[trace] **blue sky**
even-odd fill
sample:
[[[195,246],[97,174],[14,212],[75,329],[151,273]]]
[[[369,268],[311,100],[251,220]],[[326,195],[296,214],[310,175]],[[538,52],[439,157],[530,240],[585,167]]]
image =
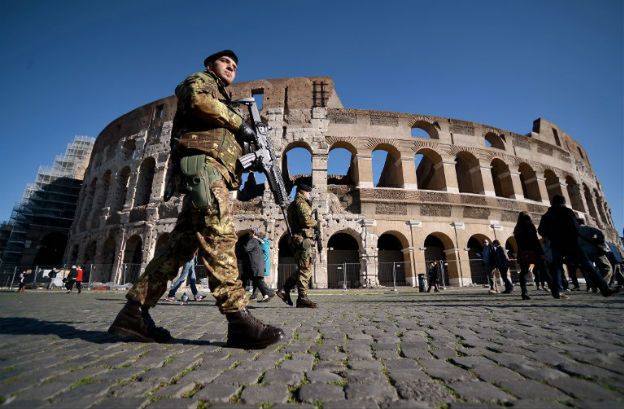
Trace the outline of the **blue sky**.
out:
[[[57,1],[3,0],[0,11],[0,87],[3,95],[0,112],[0,172],[3,192],[0,202],[0,220],[8,219],[26,184],[34,180],[38,165],[50,165],[75,135],[96,136],[110,121],[136,107],[171,94],[176,84],[186,75],[201,68],[204,56],[222,48],[234,48],[240,56],[239,81],[299,76],[331,75],[345,107],[428,114],[470,120],[526,135],[531,129],[533,120],[541,116],[555,123],[585,147],[605,192],[620,234],[624,225],[624,55],[623,2],[619,0],[429,1],[340,2],[336,1],[177,1]]]

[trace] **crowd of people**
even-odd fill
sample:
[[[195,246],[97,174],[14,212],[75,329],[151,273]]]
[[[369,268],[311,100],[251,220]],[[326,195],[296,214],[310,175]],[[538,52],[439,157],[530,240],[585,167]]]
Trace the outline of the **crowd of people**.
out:
[[[584,276],[588,291],[599,292],[606,298],[619,291],[624,282],[621,267],[622,261],[618,251],[607,246],[604,234],[598,228],[585,225],[583,219],[577,218],[574,212],[566,206],[564,196],[556,195],[552,198],[551,206],[541,219],[537,230],[528,212],[520,212],[513,234],[517,244],[517,260],[520,267],[519,279],[522,300],[530,299],[527,289],[527,279],[530,272],[534,275],[537,288],[546,290],[546,285],[555,299],[568,298],[567,291],[580,290],[577,274],[577,269]],[[487,273],[490,293],[497,293],[498,273],[505,286],[503,293],[511,293],[514,287],[508,275],[510,265],[508,256],[498,240],[494,240],[491,244],[485,239],[482,251],[482,261]],[[568,281],[565,277],[564,264],[573,286],[570,290]],[[542,239],[538,239],[538,232]]]

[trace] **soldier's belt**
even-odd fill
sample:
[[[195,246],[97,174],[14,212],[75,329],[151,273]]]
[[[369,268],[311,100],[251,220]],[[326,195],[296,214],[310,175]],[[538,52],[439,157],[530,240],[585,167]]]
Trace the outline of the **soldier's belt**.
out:
[[[186,156],[180,159],[180,170],[184,178],[184,188],[189,195],[194,206],[199,209],[206,209],[212,206],[213,202],[212,194],[209,187],[217,180],[221,178],[221,174],[206,162],[206,155],[200,154],[196,155]]]

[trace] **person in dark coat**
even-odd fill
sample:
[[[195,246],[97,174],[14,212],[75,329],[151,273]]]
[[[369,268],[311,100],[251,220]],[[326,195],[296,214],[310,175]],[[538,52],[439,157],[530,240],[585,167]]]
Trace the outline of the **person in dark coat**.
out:
[[[553,285],[551,285],[551,290],[555,298],[560,298],[559,293],[559,285],[557,285],[562,275],[564,257],[578,264],[589,277],[592,283],[596,285],[600,290],[602,295],[607,297],[619,291],[610,289],[607,283],[594,266],[578,243],[579,237],[579,226],[574,212],[569,208],[565,206],[565,200],[563,196],[559,195],[555,195],[551,201],[551,206],[546,213],[542,216],[538,229],[541,236],[549,240],[551,253],[550,262],[550,270],[552,275]]]
[[[276,294],[269,289],[264,281],[265,263],[261,242],[255,229],[250,235],[244,246],[246,257],[244,264],[246,270],[246,274],[253,281],[254,294],[257,288],[264,297],[258,302],[268,302]]]
[[[517,259],[520,266],[520,276],[521,296],[523,300],[529,300],[527,288],[527,278],[529,271],[530,265],[534,266],[533,271],[536,276],[544,277],[548,280],[549,274],[546,268],[543,248],[538,238],[536,229],[528,212],[521,212],[518,217],[517,223],[513,232],[518,248],[518,252]]]
[[[439,267],[438,263],[434,262],[431,262],[428,271],[428,287],[427,292],[430,292],[432,287],[434,288],[434,292],[439,292],[438,284],[439,274]]]
[[[484,240],[483,245],[482,252],[481,252],[483,268],[485,272],[490,288],[489,293],[497,293],[497,285],[495,285],[495,278],[493,273],[494,269],[493,264],[493,248],[488,240]]]
[[[503,292],[503,294],[511,293],[513,289],[513,285],[507,275],[509,268],[509,259],[505,250],[500,244],[499,240],[494,240],[492,244],[494,249],[493,254],[493,262],[494,268],[498,269],[498,270],[505,285],[505,289]]]

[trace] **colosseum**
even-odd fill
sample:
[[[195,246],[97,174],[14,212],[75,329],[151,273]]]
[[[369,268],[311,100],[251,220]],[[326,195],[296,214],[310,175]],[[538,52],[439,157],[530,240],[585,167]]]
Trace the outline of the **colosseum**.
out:
[[[479,256],[482,241],[497,239],[513,254],[516,246],[512,233],[519,211],[528,211],[536,224],[554,194],[561,194],[580,217],[604,230],[610,241],[618,242],[609,207],[583,147],[553,123],[541,118],[534,120],[531,133],[524,135],[469,121],[426,115],[343,108],[330,77],[307,77],[243,82],[230,87],[234,99],[252,96],[261,100],[261,115],[271,128],[270,134],[290,190],[299,179],[314,185],[313,204],[321,215],[323,250],[317,254],[312,285],[320,289],[385,285],[416,285],[417,274],[425,272],[427,261],[443,261],[445,285],[462,286],[484,283]],[[84,182],[65,257],[67,263],[80,263],[92,270],[91,280],[121,284],[133,281],[163,243],[174,226],[181,204],[180,198],[162,201],[169,163],[169,138],[177,100],[172,96],[144,105],[114,120],[98,135]],[[293,272],[293,259],[285,240],[286,226],[268,188],[250,176],[241,190],[232,193],[236,227],[241,235],[256,226],[272,241],[271,274],[266,281],[275,287]],[[310,173],[289,174],[289,151],[306,150]],[[328,162],[348,161],[348,171],[336,175],[328,174]],[[373,176],[375,169],[380,169],[378,178]]]

